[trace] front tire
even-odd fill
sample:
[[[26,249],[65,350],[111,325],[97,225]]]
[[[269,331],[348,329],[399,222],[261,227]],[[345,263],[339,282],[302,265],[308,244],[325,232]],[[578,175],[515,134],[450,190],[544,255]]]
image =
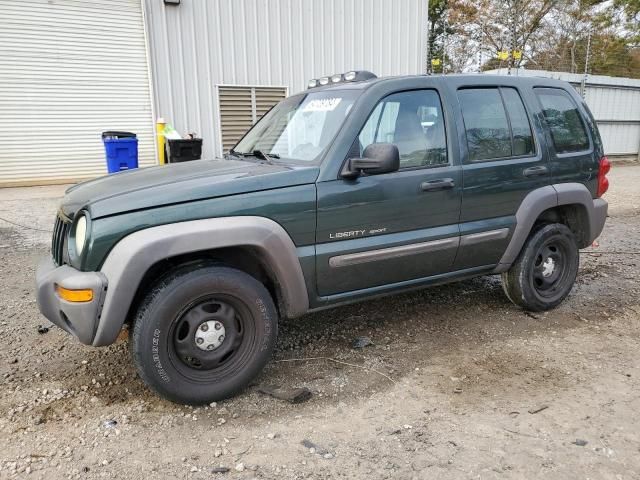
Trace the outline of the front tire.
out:
[[[138,310],[134,323],[130,346],[136,370],[145,383],[162,396],[177,403],[199,405],[228,398],[240,392],[258,375],[269,360],[275,345],[277,334],[277,313],[272,298],[264,285],[248,274],[232,268],[212,266],[199,266],[180,270],[164,278],[147,295]]]
[[[574,234],[566,225],[554,223],[540,226],[531,233],[524,246],[517,260],[508,271],[502,274],[502,280],[503,288],[508,298],[515,304],[527,310],[534,311],[543,311],[551,309],[558,305],[569,295],[577,275],[579,263],[579,251]]]

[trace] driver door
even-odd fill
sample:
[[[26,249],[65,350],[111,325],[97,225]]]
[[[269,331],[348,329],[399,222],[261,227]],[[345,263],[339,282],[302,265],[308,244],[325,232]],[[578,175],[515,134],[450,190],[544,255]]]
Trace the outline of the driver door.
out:
[[[435,88],[394,93],[381,100],[369,117],[352,149],[356,154],[372,143],[393,143],[398,147],[400,155],[400,171],[377,175],[362,175],[354,179],[340,179],[317,183],[318,201],[316,248],[317,289],[322,297],[365,289],[390,286],[447,272],[452,267],[459,243],[459,219],[461,200],[461,168],[453,165],[446,138],[449,127],[445,123],[439,92]]]

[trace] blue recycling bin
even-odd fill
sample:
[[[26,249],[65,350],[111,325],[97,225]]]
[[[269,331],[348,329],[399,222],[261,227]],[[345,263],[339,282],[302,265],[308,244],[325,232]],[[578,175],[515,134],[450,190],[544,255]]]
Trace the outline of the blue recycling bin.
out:
[[[138,168],[138,140],[135,134],[130,132],[107,131],[102,133],[102,139],[104,144],[106,156],[107,168],[109,174],[131,169]]]

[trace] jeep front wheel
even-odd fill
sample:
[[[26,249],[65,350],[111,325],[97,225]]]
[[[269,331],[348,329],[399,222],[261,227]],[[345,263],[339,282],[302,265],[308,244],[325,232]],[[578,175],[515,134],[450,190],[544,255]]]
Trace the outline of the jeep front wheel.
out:
[[[146,384],[168,400],[185,404],[204,404],[233,396],[242,390],[258,375],[270,358],[277,337],[277,313],[272,299],[265,286],[246,273],[227,267],[206,266],[184,269],[166,277],[148,293],[138,310],[134,323],[130,346],[137,371]]]
[[[579,264],[579,252],[576,240],[571,230],[563,224],[548,224],[535,229],[528,238],[519,257],[509,270],[502,274],[502,282],[505,293],[512,302],[528,310],[535,311],[541,311],[548,310],[557,306],[567,297],[571,290],[575,281]]]

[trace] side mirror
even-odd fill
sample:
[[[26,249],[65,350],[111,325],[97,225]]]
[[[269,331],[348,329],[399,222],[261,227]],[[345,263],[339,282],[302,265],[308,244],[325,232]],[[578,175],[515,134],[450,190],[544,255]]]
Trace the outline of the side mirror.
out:
[[[352,158],[348,160],[341,175],[346,178],[354,178],[358,176],[362,173],[373,175],[393,172],[398,170],[400,166],[399,152],[397,146],[389,143],[374,143],[366,147],[363,153],[363,158]]]

